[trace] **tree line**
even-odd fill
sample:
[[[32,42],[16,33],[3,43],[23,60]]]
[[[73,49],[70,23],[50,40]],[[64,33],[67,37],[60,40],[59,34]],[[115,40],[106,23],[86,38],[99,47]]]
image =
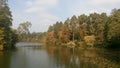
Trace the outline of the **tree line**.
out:
[[[0,0],[0,50],[9,49],[13,48],[15,44],[17,41],[32,42],[43,42],[49,44],[53,44],[61,46],[64,45],[62,46],[74,47],[78,46],[83,47],[110,47],[114,48],[115,47],[120,47],[119,45],[120,45],[120,9],[114,9],[112,10],[110,15],[108,15],[105,13],[100,13],[102,14],[96,13],[92,13],[88,15],[83,14],[78,16],[73,15],[71,18],[69,18],[63,22],[59,21],[61,22],[58,21],[54,24],[50,26],[49,27],[47,32],[36,32],[30,33],[29,29],[32,25],[31,23],[27,21],[19,25],[18,29],[13,29],[11,28],[12,24],[12,15],[9,7],[7,3],[9,2],[6,0]]]
[[[114,9],[112,10],[110,15],[108,15],[105,13],[100,13],[102,14],[96,13],[92,13],[88,15],[83,14],[79,16],[74,16],[76,15],[72,16],[69,20],[69,18],[63,22],[57,22],[51,26],[50,25],[46,35],[46,43],[50,43],[61,46],[59,45],[72,46],[70,45],[85,47],[113,47],[111,48],[116,47],[120,47],[120,30],[119,32],[120,28],[120,9]]]
[[[31,22],[27,21],[26,22],[20,23],[17,29],[16,28],[16,33],[18,36],[18,41],[21,42],[40,42],[45,43],[44,40],[46,39],[44,37],[46,36],[46,32],[30,32],[30,27],[32,26]]]
[[[14,45],[17,41],[17,36],[12,28],[11,29],[12,23],[12,17],[10,9],[7,3],[7,0],[0,0],[0,50],[10,49],[14,47]]]
[[[50,26],[49,27],[47,32],[36,32],[30,33],[30,32],[29,28],[33,25],[31,23],[27,21],[23,23],[21,23],[16,31],[16,32],[18,36],[19,41],[28,42],[43,42],[47,44],[52,44],[60,46],[77,47],[106,47],[115,48],[120,47],[120,29],[120,9],[113,9],[110,14],[111,15],[107,15],[105,12],[100,14],[98,13],[92,13],[88,15],[83,14],[78,16],[73,15],[71,18],[69,18],[63,22],[59,21],[61,22],[58,21],[54,24]]]

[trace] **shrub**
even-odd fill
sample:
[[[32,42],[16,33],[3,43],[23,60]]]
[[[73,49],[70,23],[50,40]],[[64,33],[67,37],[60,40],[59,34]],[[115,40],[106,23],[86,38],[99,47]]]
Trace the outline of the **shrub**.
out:
[[[68,47],[72,48],[76,46],[76,44],[75,43],[71,41],[72,42],[68,42],[67,44],[67,48]]]
[[[87,45],[91,47],[93,47],[95,43],[95,36],[93,35],[89,36],[85,36],[84,39],[84,40],[86,44]]]

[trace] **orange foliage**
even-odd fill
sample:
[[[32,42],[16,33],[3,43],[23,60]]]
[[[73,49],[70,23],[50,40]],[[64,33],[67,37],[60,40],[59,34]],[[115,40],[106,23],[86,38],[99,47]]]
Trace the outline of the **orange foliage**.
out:
[[[55,41],[54,32],[48,32],[48,39],[51,41]]]

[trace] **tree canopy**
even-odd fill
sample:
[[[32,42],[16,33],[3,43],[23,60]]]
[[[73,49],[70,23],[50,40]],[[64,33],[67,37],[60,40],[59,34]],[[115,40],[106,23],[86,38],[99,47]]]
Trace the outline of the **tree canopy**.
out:
[[[12,17],[10,9],[7,3],[7,0],[0,0],[0,50],[6,49],[13,48],[15,43],[17,42],[17,36],[11,28],[10,26],[12,26]]]
[[[53,24],[55,25],[49,27],[47,34],[48,32],[48,34],[52,32],[52,38],[53,36],[52,40],[54,37],[54,41],[50,41],[55,43],[57,42],[58,43],[69,43],[71,41],[76,42],[76,40],[79,45],[81,45],[78,43],[82,43],[87,44],[86,40],[87,41],[88,39],[86,38],[89,38],[89,42],[93,43],[92,46],[97,47],[107,47],[111,46],[115,47],[117,46],[117,48],[120,44],[120,30],[119,32],[120,28],[120,9],[113,9],[111,13],[108,17],[106,13],[97,14],[99,13],[92,13],[88,15],[83,14],[77,17],[78,16],[73,15],[70,20],[69,18],[64,22],[56,22],[56,24]],[[51,40],[50,35],[47,35],[47,41],[49,41]],[[94,40],[94,44],[93,42],[92,40]],[[116,45],[114,45],[115,43]]]

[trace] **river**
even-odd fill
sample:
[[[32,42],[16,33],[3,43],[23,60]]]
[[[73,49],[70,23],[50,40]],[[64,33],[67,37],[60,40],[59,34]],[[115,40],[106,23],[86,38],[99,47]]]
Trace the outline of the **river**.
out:
[[[120,68],[120,51],[118,50],[112,50],[96,49],[90,49],[86,50],[82,49],[74,49],[74,50],[69,48],[61,47],[53,47],[48,45],[45,49],[45,47],[42,47],[42,45],[38,43],[21,43],[17,44],[17,50],[12,51],[8,51],[0,52],[0,68]],[[41,46],[35,46],[33,45],[38,45],[38,44]],[[30,44],[30,48],[29,46]]]

